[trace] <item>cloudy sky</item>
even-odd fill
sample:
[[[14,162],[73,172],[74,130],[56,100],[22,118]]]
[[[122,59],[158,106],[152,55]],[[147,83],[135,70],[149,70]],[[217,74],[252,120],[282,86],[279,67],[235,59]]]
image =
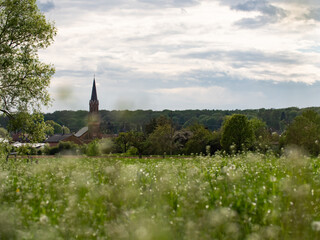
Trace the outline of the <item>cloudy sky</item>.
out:
[[[54,44],[40,53],[40,57],[44,62],[55,64],[56,72],[51,83],[50,92],[54,100],[52,107],[43,110],[49,112],[57,110],[87,110],[94,74],[96,79],[100,109],[151,109],[155,110],[170,109],[232,109],[297,107],[320,106],[320,0],[91,0],[38,0],[38,6],[55,25],[58,31]]]

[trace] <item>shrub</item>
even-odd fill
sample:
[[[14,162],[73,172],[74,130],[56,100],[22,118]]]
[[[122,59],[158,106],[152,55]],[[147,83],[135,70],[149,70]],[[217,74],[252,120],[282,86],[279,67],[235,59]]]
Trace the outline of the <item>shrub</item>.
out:
[[[93,141],[87,145],[87,149],[86,154],[88,156],[98,156],[102,153],[101,152],[98,140],[95,140]]]
[[[108,138],[104,138],[106,139],[101,139],[99,142],[99,147],[102,154],[107,154],[111,153],[114,149],[114,144],[112,140]]]
[[[136,147],[132,147],[132,145],[127,151],[126,153],[129,155],[138,155],[139,152],[137,148]]]
[[[23,145],[19,147],[16,150],[19,155],[36,155],[36,151],[37,153],[36,149],[28,145]]]
[[[77,154],[81,151],[79,151],[80,147],[76,144],[72,142],[60,142],[57,146],[49,147],[50,146],[45,146],[45,148],[43,150],[44,154],[49,155],[54,155],[58,153],[65,155],[72,155]]]

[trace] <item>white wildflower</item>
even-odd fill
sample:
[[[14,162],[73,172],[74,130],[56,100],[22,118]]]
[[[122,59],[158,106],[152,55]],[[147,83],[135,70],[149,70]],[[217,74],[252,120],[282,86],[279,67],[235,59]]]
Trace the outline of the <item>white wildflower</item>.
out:
[[[311,224],[312,229],[315,231],[320,231],[320,221],[313,221]]]
[[[46,215],[42,214],[39,219],[40,223],[43,223],[44,224],[48,222],[48,217]]]

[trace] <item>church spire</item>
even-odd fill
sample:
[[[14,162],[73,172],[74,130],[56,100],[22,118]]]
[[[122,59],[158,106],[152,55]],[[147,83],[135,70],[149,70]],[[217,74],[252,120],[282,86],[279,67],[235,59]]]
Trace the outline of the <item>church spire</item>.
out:
[[[99,102],[97,96],[96,85],[95,78],[94,76],[92,91],[91,98],[89,102],[90,113],[94,112],[97,113],[98,113],[99,109]]]
[[[92,90],[91,98],[89,102],[89,108],[88,125],[89,136],[88,136],[91,140],[96,138],[100,138],[101,136],[100,129],[100,125],[99,106],[99,102],[97,97],[96,84],[95,77],[94,75]]]
[[[91,101],[98,101],[97,96],[96,87],[95,76],[94,78],[92,90]]]

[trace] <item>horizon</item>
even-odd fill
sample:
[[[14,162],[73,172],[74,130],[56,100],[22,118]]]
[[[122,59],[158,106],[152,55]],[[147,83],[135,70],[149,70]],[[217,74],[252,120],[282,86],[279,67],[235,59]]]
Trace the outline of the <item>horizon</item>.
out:
[[[195,0],[155,1],[143,0],[99,1],[89,2],[82,0],[75,2],[68,0],[37,0],[38,5],[49,21],[54,21],[58,31],[54,43],[48,49],[40,50],[40,60],[55,65],[56,73],[52,79],[49,91],[54,101],[51,107],[41,109],[46,112],[61,110],[87,109],[94,73],[96,78],[98,96],[102,109],[152,109],[156,111],[164,109],[238,109],[285,108],[293,106],[300,108],[318,105],[320,88],[320,34],[318,30],[320,26],[320,1],[310,0],[306,2],[295,0],[289,2],[285,0]]]

